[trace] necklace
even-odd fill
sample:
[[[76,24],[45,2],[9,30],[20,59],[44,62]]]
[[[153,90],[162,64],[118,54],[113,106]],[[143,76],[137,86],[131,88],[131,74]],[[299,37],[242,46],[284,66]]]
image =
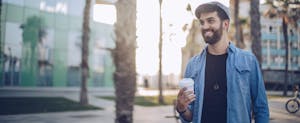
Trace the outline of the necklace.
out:
[[[214,84],[213,88],[215,91],[219,90],[219,86],[218,82],[214,82],[216,83]]]
[[[213,89],[214,91],[218,91],[220,89],[220,85],[219,84],[217,80],[216,82],[216,78],[218,77],[215,76],[213,81],[215,82],[213,85]],[[217,73],[215,72],[216,70],[214,64],[212,67],[214,72],[212,73]]]
[[[226,54],[218,55],[213,55],[208,52],[208,57],[209,69],[210,69],[208,74],[212,74],[210,76],[210,82],[212,82],[208,85],[210,85],[209,89],[216,92],[216,91],[220,91],[223,87],[224,86],[223,84],[225,83],[220,83],[220,82],[224,81],[222,80],[227,78],[223,76],[224,72],[224,70],[223,72],[224,66],[223,66],[225,62],[225,66],[226,65],[227,53]],[[225,67],[225,72],[226,70],[226,66]]]

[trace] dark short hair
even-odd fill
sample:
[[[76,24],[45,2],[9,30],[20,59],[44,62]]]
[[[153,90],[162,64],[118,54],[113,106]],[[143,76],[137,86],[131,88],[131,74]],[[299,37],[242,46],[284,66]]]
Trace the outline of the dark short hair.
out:
[[[218,15],[218,16],[221,20],[222,21],[227,19],[230,20],[228,16],[224,10],[218,6],[213,4],[203,4],[199,6],[196,8],[195,14],[198,19],[200,19],[200,15],[203,13],[207,13],[214,12],[216,11]]]

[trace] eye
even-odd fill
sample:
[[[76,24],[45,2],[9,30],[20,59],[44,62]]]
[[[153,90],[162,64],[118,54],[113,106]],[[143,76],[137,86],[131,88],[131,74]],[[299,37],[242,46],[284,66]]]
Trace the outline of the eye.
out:
[[[204,25],[204,21],[200,20],[200,25]]]
[[[210,24],[215,22],[216,21],[212,19],[207,21],[209,22],[207,23],[211,23]]]

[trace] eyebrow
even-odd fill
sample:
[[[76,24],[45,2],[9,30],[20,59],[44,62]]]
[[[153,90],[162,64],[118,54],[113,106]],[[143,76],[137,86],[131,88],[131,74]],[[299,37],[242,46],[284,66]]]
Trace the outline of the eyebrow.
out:
[[[200,21],[207,20],[214,20],[216,18],[214,17],[210,17],[203,19],[199,19]]]

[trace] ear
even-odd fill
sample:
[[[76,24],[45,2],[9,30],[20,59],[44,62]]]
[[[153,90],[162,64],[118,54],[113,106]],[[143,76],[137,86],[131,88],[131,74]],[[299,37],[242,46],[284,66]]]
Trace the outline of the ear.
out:
[[[223,23],[223,28],[225,28],[228,32],[230,22],[228,21],[230,20],[224,20]]]

